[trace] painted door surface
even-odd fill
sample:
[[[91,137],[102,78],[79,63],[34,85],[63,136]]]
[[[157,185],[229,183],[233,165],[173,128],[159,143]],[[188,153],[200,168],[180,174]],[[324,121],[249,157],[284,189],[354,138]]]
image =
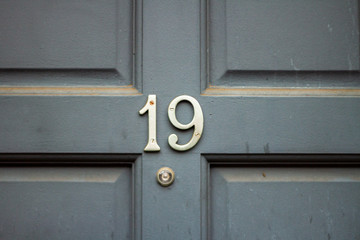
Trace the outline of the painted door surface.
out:
[[[360,137],[359,2],[354,0],[302,1],[199,0],[195,1],[149,0],[62,0],[4,1],[0,4],[0,239],[325,239],[360,239]],[[190,141],[193,129],[182,131],[175,128],[168,119],[168,105],[178,95],[190,95],[199,101],[204,115],[204,130],[201,138],[194,148],[183,152],[174,151],[168,144],[168,136],[174,133],[179,137],[179,145]],[[157,140],[161,150],[157,152],[143,152],[148,140],[148,115],[138,115],[150,94],[156,94]],[[165,165],[175,171],[175,181],[170,187],[161,187],[156,180],[156,171]],[[180,102],[176,110],[177,121],[185,124],[191,121],[195,111],[188,102]]]

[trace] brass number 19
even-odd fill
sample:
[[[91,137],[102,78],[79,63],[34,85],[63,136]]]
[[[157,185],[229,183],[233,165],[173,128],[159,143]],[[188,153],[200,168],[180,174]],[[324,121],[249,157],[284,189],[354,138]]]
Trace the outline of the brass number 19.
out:
[[[175,150],[180,151],[186,151],[194,147],[200,139],[203,131],[203,127],[204,123],[203,115],[201,107],[198,101],[194,98],[190,96],[186,95],[181,95],[172,100],[168,108],[168,115],[169,119],[173,126],[179,129],[184,130],[194,128],[194,131],[192,137],[189,142],[183,145],[177,144],[178,139],[177,135],[173,134],[169,135],[168,141],[169,145]],[[149,95],[147,102],[143,108],[138,112],[142,115],[148,111],[148,142],[144,150],[145,151],[160,151],[160,147],[157,143],[156,136],[156,95]],[[192,121],[187,124],[183,124],[178,121],[176,117],[176,108],[179,102],[186,101],[191,103],[193,107],[194,111],[194,115]]]

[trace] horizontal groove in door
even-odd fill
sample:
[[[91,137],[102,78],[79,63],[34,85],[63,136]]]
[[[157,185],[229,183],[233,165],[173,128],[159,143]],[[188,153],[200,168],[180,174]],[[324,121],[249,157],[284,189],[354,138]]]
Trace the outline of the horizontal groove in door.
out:
[[[118,180],[120,175],[122,174],[122,170],[117,166],[104,168],[104,167],[99,168],[91,167],[65,167],[55,166],[49,167],[0,167],[0,182],[59,182],[94,183],[96,182],[101,183],[114,183]]]
[[[131,84],[131,81],[126,80],[117,69],[0,69],[0,82],[2,86],[37,86],[84,86],[88,85],[95,86],[114,86],[127,85]]]
[[[360,173],[359,168],[341,168],[317,167],[313,168],[307,167],[296,168],[284,167],[281,168],[277,167],[242,167],[236,168],[230,167],[232,168],[220,168],[224,170],[224,178],[229,182],[360,182]]]
[[[291,87],[314,88],[347,88],[360,87],[360,71],[260,71],[249,71],[229,70],[218,80],[213,84],[218,86],[222,85],[230,87],[232,86],[253,87]]]
[[[117,87],[99,87],[95,86],[79,87],[42,87],[44,86],[34,87],[26,86],[18,87],[6,86],[0,87],[0,95],[9,96],[13,95],[18,96],[107,96],[138,95],[142,95],[139,91],[131,85],[127,86]]]
[[[360,72],[356,71],[239,71],[233,70],[235,71],[227,71],[220,79],[209,85],[203,93],[203,95],[233,95],[256,96],[360,96]]]

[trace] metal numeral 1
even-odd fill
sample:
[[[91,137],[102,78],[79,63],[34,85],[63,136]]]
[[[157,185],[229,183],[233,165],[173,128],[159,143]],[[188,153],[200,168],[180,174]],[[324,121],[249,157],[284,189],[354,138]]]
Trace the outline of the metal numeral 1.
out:
[[[148,112],[148,142],[145,148],[144,147],[144,151],[160,151],[160,147],[157,143],[156,136],[156,95],[148,95],[147,103],[145,105],[139,112],[140,115],[142,115],[147,112]]]

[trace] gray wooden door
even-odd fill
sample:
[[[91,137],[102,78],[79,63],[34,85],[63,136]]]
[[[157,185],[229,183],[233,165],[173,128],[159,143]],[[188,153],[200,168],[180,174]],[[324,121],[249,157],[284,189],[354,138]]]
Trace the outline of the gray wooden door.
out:
[[[214,0],[183,1],[163,0],[98,0],[58,1],[54,0],[10,1],[2,0],[0,6],[0,239],[345,239],[360,239],[360,169],[359,2],[354,0],[261,1],[239,0],[218,1]],[[192,96],[198,100],[204,113],[204,132],[198,144],[190,151],[178,152],[170,148],[166,140],[170,134],[177,133],[181,145],[191,138],[192,130],[179,131],[168,121],[167,108],[172,99],[183,94]],[[157,138],[161,151],[152,153],[142,151],[147,143],[148,117],[137,113],[144,105],[149,94],[157,94]],[[162,187],[156,181],[156,171],[164,165],[175,170],[175,181],[170,187]],[[178,120],[183,123],[191,121],[193,113],[190,103],[181,102],[176,111]]]

